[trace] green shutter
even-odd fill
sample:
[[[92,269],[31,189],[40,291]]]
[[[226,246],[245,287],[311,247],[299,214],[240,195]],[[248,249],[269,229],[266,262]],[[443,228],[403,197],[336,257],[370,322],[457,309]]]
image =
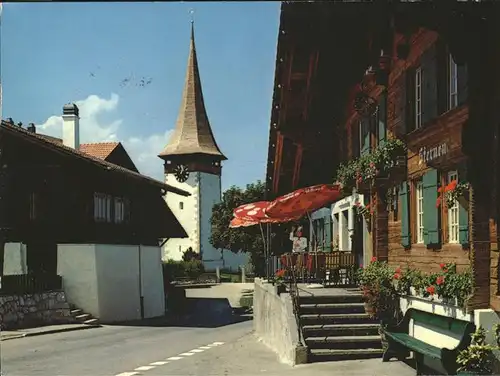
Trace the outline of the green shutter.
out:
[[[411,245],[410,220],[409,222],[410,214],[409,210],[408,187],[406,182],[402,182],[399,192],[399,197],[401,201],[400,214],[401,212],[401,243],[405,248],[409,248]]]
[[[468,246],[469,242],[469,217],[468,219],[469,214],[468,207],[464,207],[459,201],[459,243],[463,246]],[[465,163],[458,169],[458,173],[459,183],[463,183],[467,181],[466,170]],[[466,197],[466,201],[468,204],[468,197]]]
[[[387,95],[385,90],[384,93],[380,96],[379,101],[378,114],[377,118],[378,124],[377,123],[378,144],[382,146],[385,142],[386,138],[386,117],[387,119],[386,107]]]
[[[439,210],[436,206],[436,202],[438,197],[438,173],[436,169],[432,169],[423,176],[423,215],[424,237],[424,243],[427,245],[435,245],[440,243],[439,218]]]
[[[324,217],[324,234],[325,244],[323,250],[323,251],[327,252],[331,252],[332,250],[331,244],[332,238],[332,228],[331,215],[326,216],[328,217]]]

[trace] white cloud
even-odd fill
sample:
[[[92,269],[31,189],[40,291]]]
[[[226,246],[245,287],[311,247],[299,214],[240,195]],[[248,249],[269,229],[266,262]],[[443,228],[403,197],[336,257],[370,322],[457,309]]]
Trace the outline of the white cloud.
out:
[[[80,143],[89,143],[111,141],[121,141],[140,172],[159,180],[163,180],[163,169],[162,162],[157,156],[166,145],[170,136],[171,129],[162,134],[153,134],[146,137],[140,136],[136,136],[125,139],[120,137],[120,127],[122,124],[122,119],[118,119],[108,122],[100,121],[100,115],[104,113],[109,113],[113,114],[117,109],[119,102],[119,96],[113,93],[109,99],[101,98],[96,95],[91,95],[84,100],[80,100],[75,102],[80,111]],[[62,126],[63,122],[61,116],[50,116],[43,124],[37,125],[37,132],[60,138],[62,137]]]

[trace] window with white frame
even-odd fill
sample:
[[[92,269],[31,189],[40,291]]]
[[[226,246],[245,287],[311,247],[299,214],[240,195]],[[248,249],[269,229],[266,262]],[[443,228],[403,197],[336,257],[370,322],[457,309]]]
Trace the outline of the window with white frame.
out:
[[[424,243],[424,223],[423,216],[424,212],[423,201],[423,181],[418,181],[415,186],[416,198],[416,230],[417,235],[416,242],[419,243]]]
[[[455,200],[452,207],[448,207],[448,243],[459,243],[459,204],[457,200]],[[454,180],[458,180],[458,175],[457,171],[450,171],[448,174],[448,184]]]
[[[99,193],[94,193],[94,217],[95,221],[100,222],[111,222],[111,204],[112,200],[111,196],[105,194]]]
[[[121,198],[115,198],[114,203],[114,222],[117,223],[123,223],[125,220],[125,201]]]
[[[415,71],[415,129],[419,129],[422,125],[422,70],[419,66]]]
[[[454,109],[458,104],[458,82],[457,65],[450,53],[449,57],[448,78],[449,99],[448,97],[448,109]]]

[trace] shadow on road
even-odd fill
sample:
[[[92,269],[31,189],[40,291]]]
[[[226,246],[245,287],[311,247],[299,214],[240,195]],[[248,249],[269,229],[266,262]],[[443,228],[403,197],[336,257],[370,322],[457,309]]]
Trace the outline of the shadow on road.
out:
[[[110,324],[108,325],[151,327],[186,327],[215,328],[252,320],[252,314],[243,309],[232,309],[227,298],[187,298],[182,306],[178,307],[173,307],[167,315],[148,319],[138,320]]]

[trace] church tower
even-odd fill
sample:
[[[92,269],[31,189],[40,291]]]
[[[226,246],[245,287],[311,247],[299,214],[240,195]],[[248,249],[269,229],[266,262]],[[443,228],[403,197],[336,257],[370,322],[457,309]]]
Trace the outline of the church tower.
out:
[[[198,66],[194,35],[194,26],[191,22],[191,32],[190,47],[184,87],[180,108],[175,129],[166,147],[158,156],[164,160],[165,183],[178,187],[191,193],[189,197],[166,194],[166,202],[185,229],[189,237],[182,239],[169,239],[165,244],[162,258],[180,260],[184,252],[190,247],[201,256],[206,269],[212,270],[217,266],[223,266],[221,251],[214,248],[209,241],[211,230],[210,220],[213,205],[221,201],[221,181],[222,161],[227,160],[216,143],[205,108]]]

